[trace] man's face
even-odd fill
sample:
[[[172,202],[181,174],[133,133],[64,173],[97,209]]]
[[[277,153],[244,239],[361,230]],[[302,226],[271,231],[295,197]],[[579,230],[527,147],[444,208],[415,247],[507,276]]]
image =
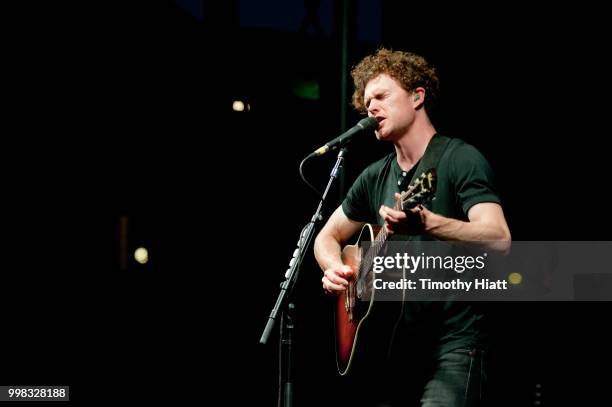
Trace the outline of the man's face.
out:
[[[379,122],[379,128],[376,132],[376,136],[380,140],[394,141],[400,138],[407,130],[414,120],[415,112],[411,101],[410,94],[401,87],[396,81],[386,74],[382,74],[370,80],[367,84],[364,91],[364,101],[368,112],[368,116],[377,118]]]

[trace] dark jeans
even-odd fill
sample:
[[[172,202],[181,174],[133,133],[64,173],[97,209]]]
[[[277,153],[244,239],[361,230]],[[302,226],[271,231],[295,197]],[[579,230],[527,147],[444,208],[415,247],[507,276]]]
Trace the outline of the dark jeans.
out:
[[[420,401],[422,407],[483,406],[483,387],[485,380],[485,351],[469,349],[457,349],[441,356],[437,362],[437,367],[434,371],[433,375],[425,385],[423,394]]]
[[[379,407],[395,406],[420,407],[479,407],[484,406],[484,387],[486,379],[486,360],[484,351],[475,349],[457,349],[441,355],[437,360],[417,355],[412,359],[403,359],[402,364],[389,369],[377,370],[370,372],[377,377],[368,383],[363,383],[361,388],[357,393],[362,395],[358,405],[373,405]]]

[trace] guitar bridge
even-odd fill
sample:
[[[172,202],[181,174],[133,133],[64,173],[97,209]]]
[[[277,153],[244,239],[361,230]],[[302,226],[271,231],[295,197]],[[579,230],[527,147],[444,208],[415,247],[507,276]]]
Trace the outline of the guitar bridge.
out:
[[[355,303],[355,286],[353,283],[349,283],[346,294],[345,299],[345,311],[347,312],[349,319],[349,321],[353,321],[353,311]]]

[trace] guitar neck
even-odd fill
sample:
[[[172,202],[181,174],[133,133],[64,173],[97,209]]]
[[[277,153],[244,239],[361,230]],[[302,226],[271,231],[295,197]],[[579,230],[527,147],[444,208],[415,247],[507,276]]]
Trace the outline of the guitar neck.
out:
[[[394,206],[394,210],[403,211],[412,208],[422,203],[434,193],[436,188],[437,178],[435,169],[431,169],[421,174],[415,181],[411,183],[405,191],[401,193]],[[388,237],[387,229],[384,224],[380,229],[371,243],[372,245],[368,250],[365,256],[363,256],[361,264],[363,266],[362,270],[365,271],[364,275],[369,274],[375,257],[379,254]]]
[[[367,251],[361,262],[363,268],[361,269],[369,273],[375,257],[378,255],[384,244],[388,238],[388,233],[386,227],[383,225],[380,229],[371,243],[371,247]]]

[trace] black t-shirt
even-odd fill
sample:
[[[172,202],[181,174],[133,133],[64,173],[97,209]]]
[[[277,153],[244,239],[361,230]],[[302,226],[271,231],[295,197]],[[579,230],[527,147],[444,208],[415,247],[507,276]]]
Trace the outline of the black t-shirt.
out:
[[[493,172],[487,161],[476,148],[458,139],[451,139],[438,164],[437,173],[438,178],[436,195],[431,210],[446,217],[463,220],[467,220],[467,214],[470,208],[477,203],[488,202],[500,203],[500,199],[495,192],[493,185]],[[409,172],[403,171],[397,162],[395,153],[392,153],[367,167],[356,180],[349,191],[342,205],[345,214],[352,220],[377,224],[383,223],[378,213],[379,208],[383,204],[390,207],[394,206],[394,192],[401,192],[398,186],[398,180],[403,177],[410,179],[418,164]]]
[[[459,139],[451,139],[437,166],[437,188],[434,200],[427,205],[433,212],[446,217],[467,221],[467,213],[472,206],[485,202],[501,202],[493,187],[493,172],[488,162],[476,148]],[[480,325],[484,316],[481,310],[473,304],[465,302],[406,303],[405,318],[410,324],[423,327],[422,333],[435,343],[436,355],[452,350],[465,347],[484,346],[485,337]],[[354,182],[342,204],[343,210],[347,217],[355,221],[377,224],[383,223],[378,211],[381,205],[393,207],[395,203],[394,192],[401,192],[399,185],[403,179],[412,179],[418,163],[409,171],[403,171],[397,162],[396,153],[394,152],[367,167]],[[430,236],[418,236],[417,240],[430,240]]]

